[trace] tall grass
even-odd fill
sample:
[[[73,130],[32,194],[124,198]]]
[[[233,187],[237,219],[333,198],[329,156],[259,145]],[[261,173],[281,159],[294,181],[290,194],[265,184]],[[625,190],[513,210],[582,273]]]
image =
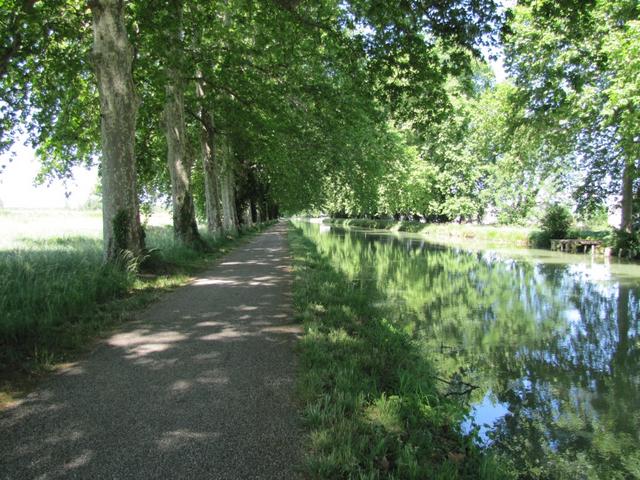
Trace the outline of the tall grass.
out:
[[[299,229],[293,229],[289,236],[294,258],[294,305],[305,324],[305,334],[300,345],[300,363],[299,395],[304,407],[303,415],[309,431],[307,473],[309,478],[472,479],[509,478],[490,456],[482,454],[474,444],[472,437],[463,435],[459,426],[465,410],[461,403],[439,391],[434,368],[408,334],[387,320],[383,309],[377,301],[382,294],[372,284],[355,283],[332,267],[329,259],[322,256],[313,243]]]
[[[28,339],[52,333],[51,329],[80,317],[98,303],[103,303],[126,293],[135,280],[130,273],[114,267],[102,265],[101,241],[82,237],[64,237],[37,241],[25,241],[25,247],[0,253],[0,341],[5,345],[26,344]]]
[[[84,345],[99,332],[128,316],[130,310],[138,308],[156,297],[159,292],[185,283],[191,274],[209,265],[211,260],[228,250],[238,238],[234,237],[215,238],[204,235],[206,251],[198,251],[188,248],[174,240],[171,227],[147,227],[147,246],[152,252],[147,260],[156,273],[152,275],[137,275],[135,271],[103,264],[102,241],[96,231],[100,224],[92,214],[83,217],[79,212],[76,216],[80,223],[84,220],[95,229],[86,228],[86,236],[71,235],[55,236],[56,228],[51,221],[49,231],[38,231],[36,218],[43,216],[33,212],[26,222],[17,223],[19,218],[14,212],[0,219],[7,230],[3,245],[0,249],[0,372],[18,368],[33,369],[61,359]],[[66,233],[73,230],[64,225],[57,230]],[[256,231],[256,227],[241,232],[241,236]],[[41,238],[24,238],[24,232]]]

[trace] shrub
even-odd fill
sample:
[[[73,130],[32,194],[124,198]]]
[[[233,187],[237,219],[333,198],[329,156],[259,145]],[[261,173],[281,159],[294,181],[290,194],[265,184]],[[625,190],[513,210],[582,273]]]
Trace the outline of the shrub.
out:
[[[541,221],[541,228],[545,235],[550,239],[557,239],[566,238],[570,228],[573,223],[573,216],[567,207],[557,204],[553,204],[547,208],[544,216]]]
[[[627,232],[623,230],[614,230],[612,240],[613,250],[622,256],[629,258],[640,258],[640,232]]]

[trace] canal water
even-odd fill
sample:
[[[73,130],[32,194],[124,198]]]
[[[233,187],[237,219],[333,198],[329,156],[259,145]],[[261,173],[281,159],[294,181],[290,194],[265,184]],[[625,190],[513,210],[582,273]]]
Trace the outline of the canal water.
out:
[[[433,244],[411,234],[377,233],[302,223],[298,224],[336,268],[358,285],[375,293],[372,298],[396,324],[413,336],[436,367],[441,377],[469,392],[459,396],[468,406],[468,414],[459,429],[475,437],[476,442],[512,465],[525,478],[615,479],[640,478],[640,265],[599,258],[529,249],[514,250],[466,245],[454,247]]]

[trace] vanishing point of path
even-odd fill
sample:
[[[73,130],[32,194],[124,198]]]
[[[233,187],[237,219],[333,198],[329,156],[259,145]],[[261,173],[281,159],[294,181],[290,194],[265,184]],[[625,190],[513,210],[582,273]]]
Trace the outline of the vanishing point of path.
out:
[[[218,265],[191,284],[169,294],[111,336],[82,361],[47,380],[20,404],[0,413],[0,479],[49,479],[66,478],[101,479],[295,479],[300,458],[301,435],[292,396],[295,370],[294,345],[300,329],[292,324],[289,263],[285,225],[279,224],[227,255]]]

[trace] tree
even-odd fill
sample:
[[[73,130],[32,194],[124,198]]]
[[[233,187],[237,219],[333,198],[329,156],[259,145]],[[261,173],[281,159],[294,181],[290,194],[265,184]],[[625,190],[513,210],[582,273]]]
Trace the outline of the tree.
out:
[[[133,57],[133,51],[128,39],[125,25],[123,0],[95,0],[89,3],[93,15],[94,39],[92,56],[95,68],[100,99],[102,149],[102,159],[101,168],[103,203],[103,236],[105,256],[107,260],[114,260],[122,250],[128,250],[136,254],[140,253],[144,245],[143,233],[140,223],[136,182],[135,153],[135,130],[138,99],[135,94],[131,69]]]
[[[207,228],[209,233],[216,234],[222,230],[221,200],[219,183],[220,171],[218,156],[216,152],[216,137],[214,119],[210,111],[205,102],[206,96],[205,91],[207,85],[199,70],[196,75],[196,93],[201,102],[200,109],[201,133],[201,152],[203,172],[203,181],[205,193],[204,197],[205,201],[205,212],[207,223]]]
[[[621,228],[629,232],[633,227],[633,193],[638,176],[638,114],[640,83],[637,78],[638,65],[637,58],[639,32],[638,21],[639,7],[634,0],[621,0],[581,2],[570,0],[556,1],[519,2],[513,13],[506,36],[507,65],[514,76],[520,93],[520,99],[532,121],[545,125],[539,132],[555,144],[570,145],[574,153],[573,158],[580,169],[587,172],[585,185],[578,192],[580,200],[584,203],[593,199],[593,204],[601,203],[602,197],[616,192],[621,195],[622,217]]]
[[[166,82],[165,89],[165,102],[163,118],[166,135],[167,151],[167,163],[171,180],[174,232],[176,237],[185,244],[194,247],[199,247],[201,243],[197,225],[191,187],[191,173],[193,161],[188,154],[184,99],[185,89],[185,71],[190,65],[183,61],[184,55],[183,4],[181,0],[171,0],[168,5],[167,13],[170,19],[166,26],[168,45],[165,69]]]
[[[306,2],[158,2],[91,1],[92,18],[82,0],[38,2],[14,0],[0,11],[2,23],[15,26],[17,33],[2,44],[0,80],[4,97],[0,105],[3,145],[10,145],[22,125],[38,150],[45,175],[68,176],[73,164],[95,162],[102,151],[104,189],[106,258],[113,259],[118,245],[134,252],[143,248],[138,216],[138,203],[172,195],[177,236],[190,245],[197,242],[193,203],[208,216],[210,229],[238,227],[238,210],[267,218],[280,208],[290,211],[321,207],[334,199],[356,213],[378,212],[382,197],[376,182],[391,175],[396,151],[411,152],[392,124],[407,120],[419,110],[421,125],[445,118],[449,104],[443,87],[450,76],[467,70],[472,50],[490,34],[499,19],[494,0],[458,0],[446,3],[421,0],[391,7],[367,0]],[[91,48],[95,53],[95,72],[88,59]],[[392,203],[386,190],[384,202]],[[199,143],[201,155],[194,153]]]

